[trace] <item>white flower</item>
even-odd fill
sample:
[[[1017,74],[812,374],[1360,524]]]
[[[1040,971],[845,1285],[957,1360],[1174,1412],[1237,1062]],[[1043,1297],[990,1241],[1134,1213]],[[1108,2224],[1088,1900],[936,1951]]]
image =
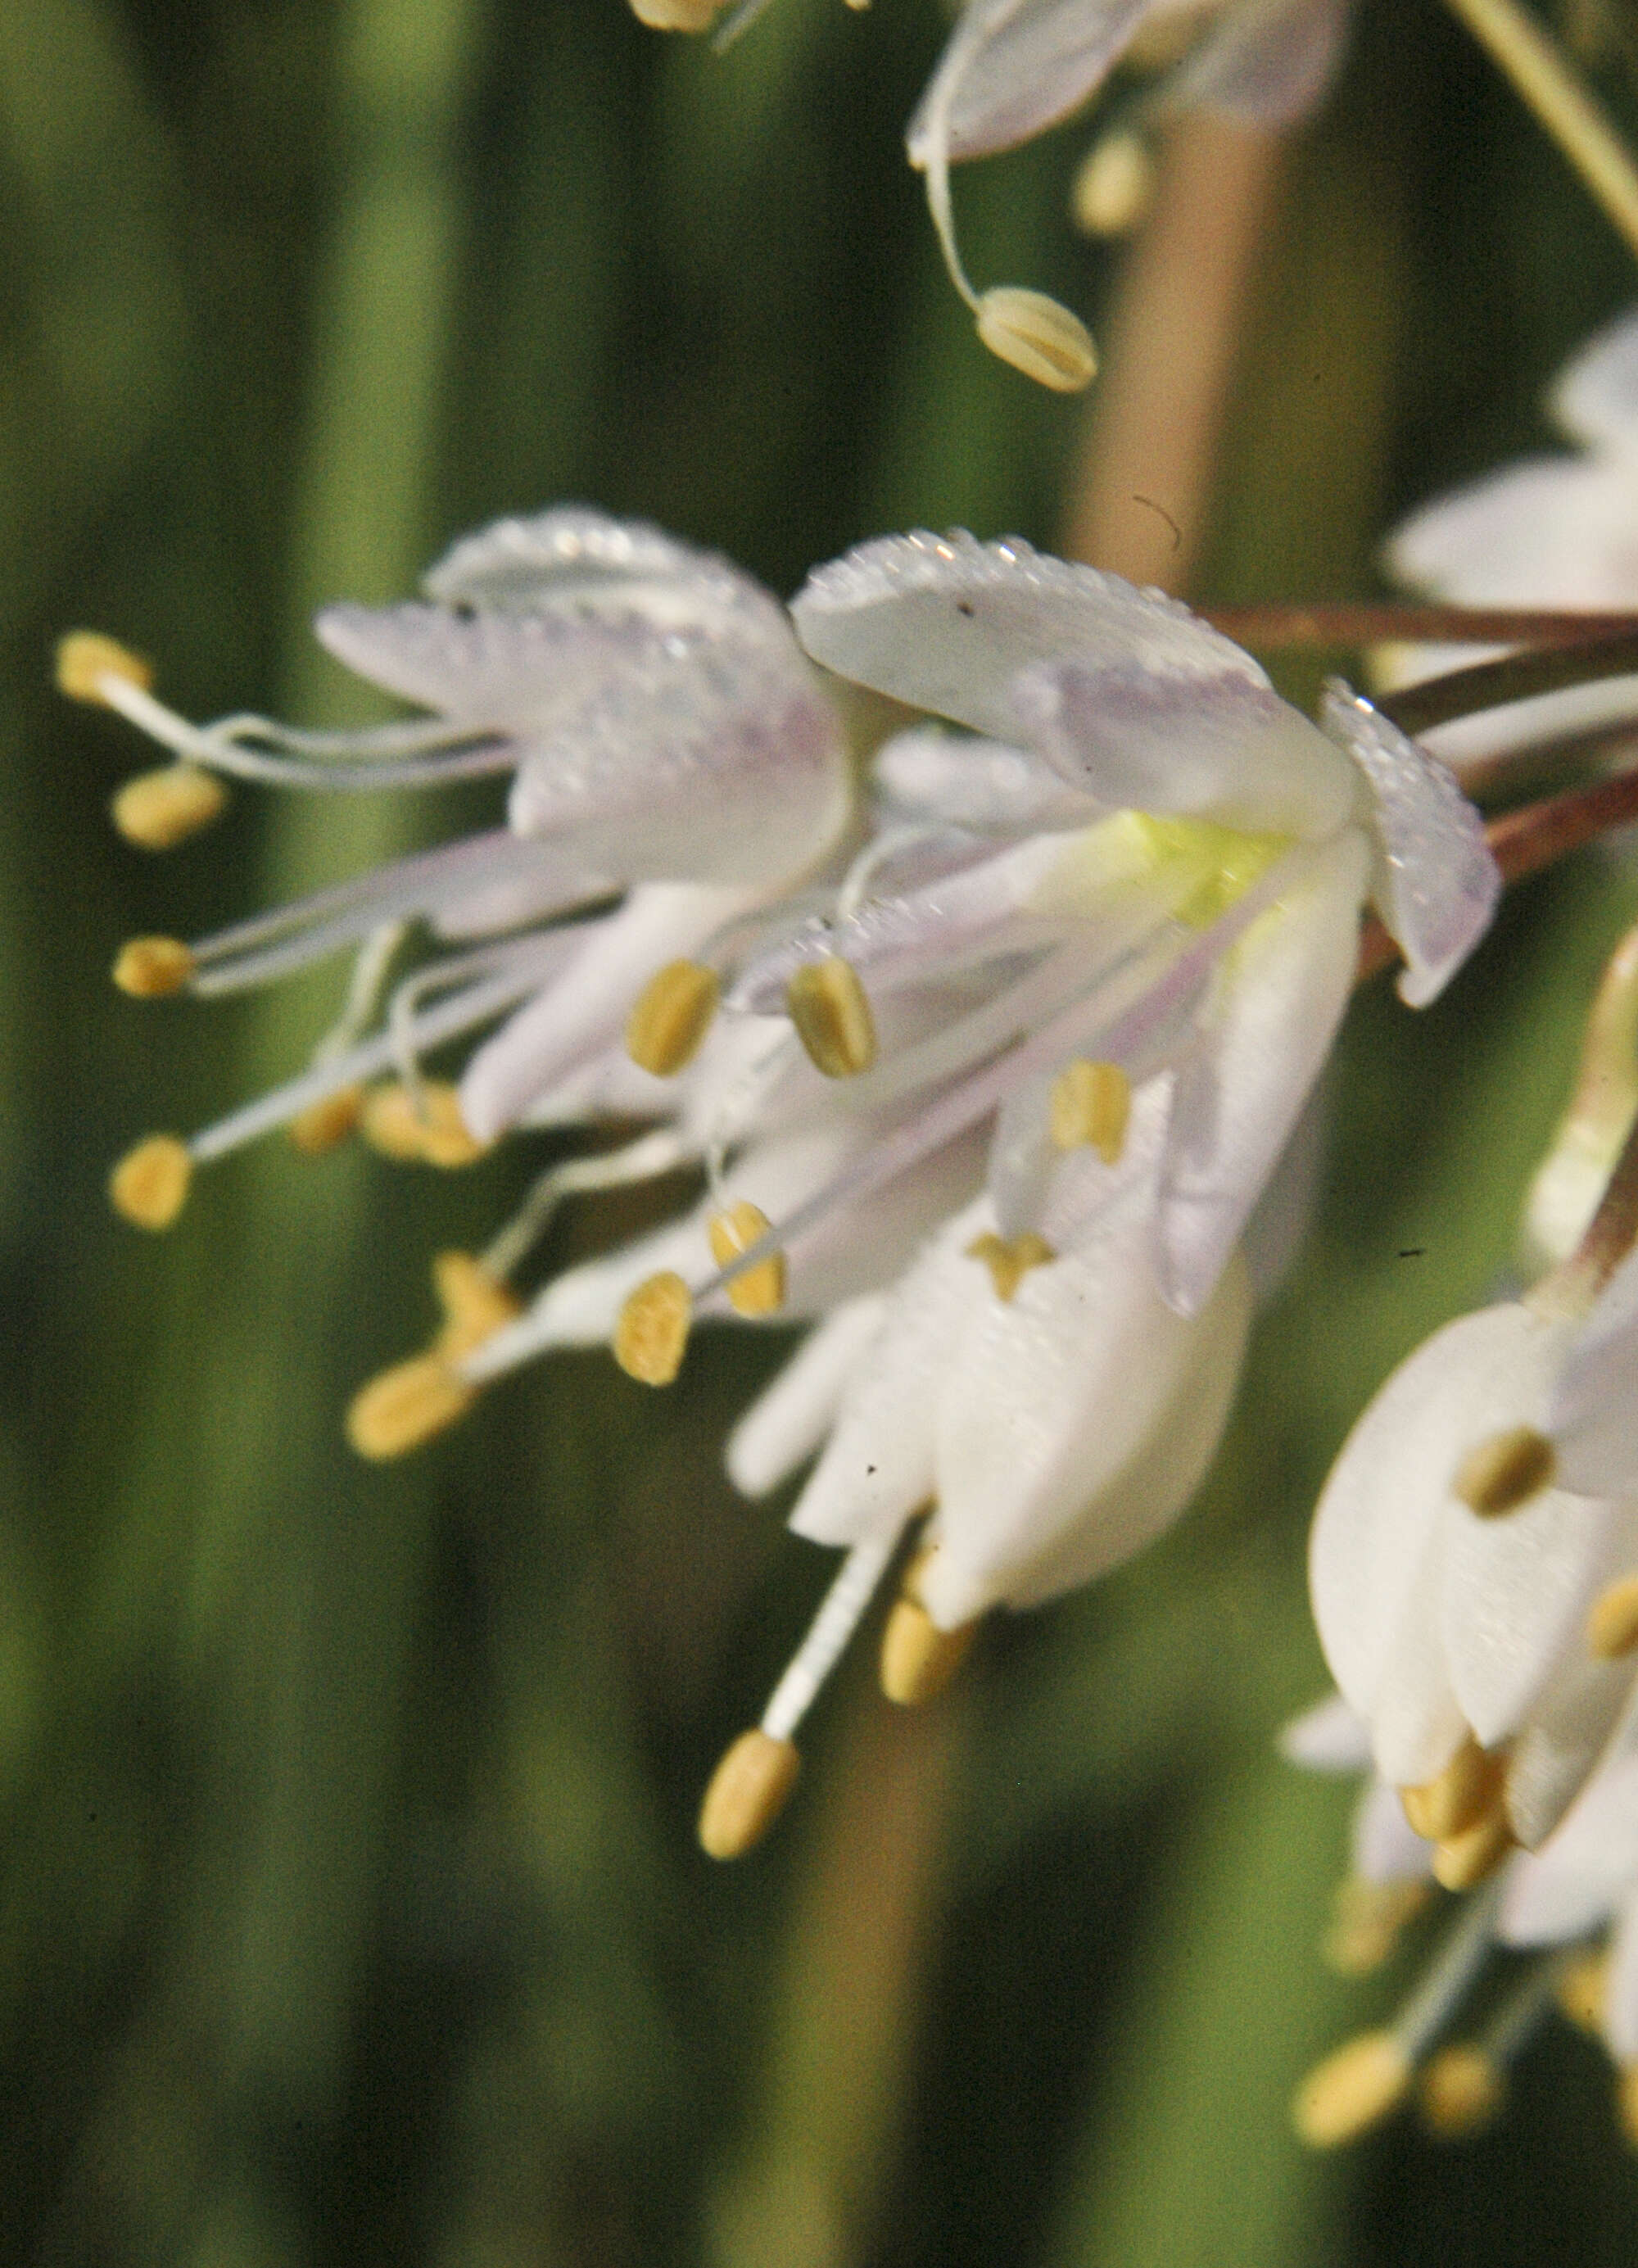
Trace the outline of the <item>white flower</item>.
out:
[[[1542,1841],[1591,1771],[1633,1688],[1630,1649],[1638,1637],[1638,1425],[1629,1381],[1638,1342],[1638,1259],[1627,1258],[1586,1315],[1566,1312],[1552,1282],[1534,1300],[1507,1302],[1452,1322],[1422,1346],[1389,1380],[1351,1432],[1323,1491],[1314,1525],[1310,1567],[1315,1612],[1328,1662],[1346,1698],[1369,1725],[1377,1769],[1443,1815],[1432,1831],[1453,1844],[1443,1880],[1472,1879],[1513,1839],[1531,1848]]]
[[[423,600],[382,609],[336,605],[318,617],[319,637],[358,674],[433,712],[433,718],[356,733],[307,734],[246,717],[195,728],[152,699],[141,668],[97,638],[65,640],[60,669],[68,689],[117,708],[175,753],[188,780],[221,772],[318,792],[430,785],[487,772],[512,775],[507,827],[415,856],[192,946],[145,939],[127,948],[116,972],[129,990],[214,995],[259,984],[342,946],[362,946],[348,1010],[305,1073],[185,1143],[155,1137],[115,1174],[115,1201],[145,1226],[165,1226],[181,1203],[189,1169],[283,1122],[305,1123],[395,1067],[407,1090],[365,1116],[388,1146],[452,1163],[524,1117],[553,1123],[606,1109],[671,1116],[674,1090],[625,1060],[621,1038],[657,972],[684,964],[649,1026],[653,1067],[673,1071],[709,1024],[717,980],[695,957],[814,865],[842,834],[850,805],[846,753],[839,725],[775,600],[729,564],[643,526],[566,508],[502,522],[459,542],[426,576]],[[378,1030],[368,1033],[405,926],[417,918],[460,947],[422,964],[392,990]],[[457,1101],[420,1079],[423,1054],[506,1017],[468,1063]]]
[[[1089,99],[1141,33],[1170,18],[1199,17],[1192,0],[968,0],[907,132],[910,163],[926,174],[929,205],[951,280],[977,317],[980,335],[994,351],[1044,383],[1065,391],[1086,383],[1096,370],[1091,342],[1073,315],[1037,292],[1003,285],[978,295],[967,278],[957,247],[948,176],[950,164],[1010,149],[1057,123]],[[1208,26],[1172,72],[1154,107],[1167,112],[1201,106],[1249,124],[1279,127],[1305,114],[1322,96],[1341,54],[1348,0],[1223,0],[1208,13]]]

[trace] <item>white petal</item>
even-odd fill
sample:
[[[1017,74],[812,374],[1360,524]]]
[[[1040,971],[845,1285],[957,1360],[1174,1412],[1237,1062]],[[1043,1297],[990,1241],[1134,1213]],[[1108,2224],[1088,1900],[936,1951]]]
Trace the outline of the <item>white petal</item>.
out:
[[[849,1543],[886,1525],[896,1526],[931,1498],[934,1491],[934,1448],[937,1393],[971,1312],[994,1292],[983,1266],[966,1256],[966,1246],[992,1226],[988,1200],[980,1199],[948,1226],[894,1290],[870,1359],[851,1379],[829,1440],[790,1519],[793,1532],[820,1543]]]
[[[1631,450],[1638,447],[1638,310],[1629,310],[1598,333],[1568,364],[1556,380],[1549,398],[1549,410],[1561,429],[1572,438],[1593,446],[1603,445]]]
[[[731,1478],[742,1494],[756,1499],[771,1492],[815,1452],[830,1431],[851,1371],[878,1334],[887,1301],[879,1293],[845,1302],[820,1322],[734,1427],[726,1443],[725,1463]]]
[[[687,957],[719,927],[756,900],[753,894],[679,884],[650,884],[635,888],[617,912],[585,925],[584,944],[550,984],[518,1012],[470,1058],[460,1085],[461,1114],[479,1140],[491,1141],[527,1110],[532,1102],[619,1040],[639,992],[657,970],[674,959]]]
[[[458,541],[422,578],[426,597],[444,606],[470,605],[518,612],[599,582],[635,578],[694,578],[703,572],[733,577],[727,562],[679,541],[650,523],[617,520],[588,507],[555,507],[530,518],[505,518]]]
[[[1436,1547],[1425,1567],[1426,1580],[1414,1590],[1395,1630],[1373,1717],[1373,1749],[1378,1773],[1393,1786],[1421,1785],[1442,1770],[1467,1736],[1468,1728],[1451,1687],[1441,1643],[1437,1616],[1439,1556]]]
[[[1606,1921],[1612,1908],[1638,1880],[1638,1760],[1629,1759],[1602,1771],[1590,1782],[1540,1849],[1518,1860],[1509,1872],[1498,1921],[1503,1940],[1519,1946],[1561,1942],[1586,1933]]]
[[[1354,757],[1370,790],[1375,854],[1371,888],[1382,921],[1404,953],[1407,967],[1398,983],[1400,995],[1411,1006],[1423,1006],[1436,996],[1487,927],[1502,883],[1485,838],[1482,820],[1446,769],[1340,681],[1331,681],[1321,712],[1325,730]]]
[[[1634,523],[1638,473],[1629,457],[1605,455],[1583,461],[1565,458],[1524,460],[1426,505],[1400,526],[1385,549],[1385,563],[1395,579],[1459,603],[1476,606],[1548,606],[1591,608],[1627,607],[1638,600],[1638,526]]]
[[[1325,95],[1340,63],[1348,23],[1348,0],[1239,0],[1239,4],[1223,9],[1197,50],[1179,68],[1165,92],[1167,109],[1203,106],[1249,126],[1275,129],[1289,126],[1309,114]]]
[[[1371,1750],[1369,1726],[1340,1693],[1333,1693],[1282,1727],[1276,1742],[1282,1757],[1304,1769],[1328,1773],[1353,1773],[1365,1771],[1370,1764]]]
[[[1186,678],[1157,673],[1130,656],[1090,661],[1076,657],[1031,665],[1016,678],[1010,697],[1023,733],[1069,781],[1110,808],[1132,808],[1206,819],[1244,832],[1326,836],[1346,821],[1355,799],[1355,784],[1347,765],[1320,732],[1266,685],[1256,684],[1234,666]]]
[[[1354,1874],[1367,1881],[1381,1884],[1425,1879],[1431,1872],[1432,1846],[1410,1828],[1397,1787],[1375,1778],[1363,1793],[1355,1812],[1351,1841]]]
[[[894,814],[992,832],[1061,828],[1085,823],[1098,813],[1052,768],[1033,753],[992,740],[955,735],[931,725],[899,733],[885,743],[871,762],[871,783]]]
[[[1351,828],[1312,858],[1228,955],[1203,1016],[1201,1043],[1179,1069],[1157,1221],[1157,1263],[1164,1295],[1183,1313],[1194,1312],[1208,1296],[1287,1142],[1327,1055],[1351,992],[1357,956],[1357,913],[1369,858],[1362,834]]]
[[[944,538],[922,532],[870,542],[815,571],[791,604],[798,634],[811,655],[845,677],[1007,742],[1020,739],[1011,694],[1015,679],[1032,664],[1074,659],[1093,666],[1136,666],[1186,686],[1237,675],[1249,686],[1267,688],[1268,680],[1251,657],[1173,600],[1088,568],[1038,553],[1018,538],[986,545],[959,530]]]
[[[922,1597],[935,1621],[949,1627],[997,1600],[1028,1606],[1087,1580],[1131,1555],[1170,1524],[1194,1491],[1216,1446],[1238,1370],[1251,1304],[1242,1269],[1227,1270],[1216,1301],[1196,1322],[1185,1322],[1158,1300],[1145,1264],[1141,1224],[1103,1239],[1091,1249],[1026,1273],[1010,1304],[993,1299],[973,1318],[939,1391],[937,1432],[937,1553],[922,1579]]]
[[[1155,4],[1155,0],[971,0],[956,27],[907,131],[907,145],[912,166],[925,167],[935,136],[947,140],[947,158],[955,161],[1008,148],[1041,131],[1090,97]]]
[[[1554,1440],[1563,1485],[1593,1496],[1638,1496],[1638,1249],[1634,1250],[1620,1264],[1599,1297],[1588,1321],[1571,1343],[1549,1404],[1547,1428]]]
[[[1535,1849],[1557,1826],[1606,1755],[1613,1756],[1620,1744],[1612,1736],[1632,1691],[1631,1664],[1597,1660],[1577,1644],[1564,1653],[1553,1680],[1510,1748],[1505,1794],[1508,1821],[1517,1840],[1527,1849]]]
[[[1437,1595],[1436,1565],[1457,1461],[1486,1425],[1480,1414],[1493,1348],[1514,1359],[1524,1310],[1511,1303],[1460,1318],[1424,1343],[1391,1376],[1352,1429],[1321,1492],[1311,1538],[1310,1576],[1315,1616],[1327,1662],[1343,1694],[1363,1718],[1373,1720],[1400,1628],[1419,1595],[1432,1608]]]

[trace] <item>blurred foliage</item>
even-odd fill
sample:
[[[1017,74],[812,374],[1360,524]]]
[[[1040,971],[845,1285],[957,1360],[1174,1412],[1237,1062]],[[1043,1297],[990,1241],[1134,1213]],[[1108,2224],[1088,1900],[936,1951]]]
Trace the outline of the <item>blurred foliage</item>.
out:
[[[856,1662],[815,1719],[809,1784],[768,1850],[728,1871],[696,1853],[691,1815],[709,1762],[760,1701],[824,1579],[815,1557],[719,1477],[718,1444],[778,1344],[709,1340],[663,1399],[579,1357],[509,1384],[433,1454],[378,1473],[347,1459],[337,1420],[351,1386],[425,1329],[427,1256],[481,1238],[534,1161],[506,1155],[447,1181],[272,1145],[209,1176],[170,1240],[139,1240],[105,1214],[107,1163],[151,1123],[194,1124],[290,1067],[327,1012],[322,984],[241,1007],[138,1012],[101,983],[123,934],[200,929],[445,825],[450,805],[320,810],[241,795],[221,830],[156,867],[102,820],[131,736],[49,690],[53,636],[90,622],[153,653],[179,705],[343,718],[356,699],[305,637],[317,600],[397,594],[450,535],[494,513],[580,497],[728,549],[781,588],[858,536],[919,520],[1052,539],[1081,415],[984,358],[939,271],[899,136],[944,29],[932,0],[781,0],[729,57],[645,35],[616,0],[7,0],[0,13],[0,1256],[11,1355],[0,1384],[0,2080],[7,2194],[0,2257],[76,2268],[670,2263],[1164,2268],[1630,2258],[1638,2202],[1594,2056],[1566,2035],[1541,2045],[1492,2139],[1441,2152],[1402,2125],[1335,2163],[1300,2157],[1283,2107],[1304,2063],[1392,1988],[1342,1988],[1315,1959],[1347,1800],[1274,1762],[1271,1730],[1323,1682],[1302,1593],[1302,1530],[1342,1431],[1393,1359],[1505,1269],[1517,1197],[1561,1094],[1589,983],[1634,896],[1630,867],[1597,858],[1524,890],[1448,1003],[1411,1020],[1380,987],[1357,1006],[1332,1087],[1328,1185],[1311,1246],[1262,1327],[1241,1411],[1200,1507],[1167,1543],[1096,1593],[989,1634],[962,1692],[921,1719],[891,1717]],[[1568,350],[1631,291],[1627,261],[1549,149],[1432,0],[1364,0],[1352,63],[1326,118],[1295,149],[1233,416],[1207,588],[1226,598],[1360,593],[1382,527],[1418,497],[1540,439],[1539,389]],[[1076,246],[1061,216],[1075,127],[958,182],[973,272],[1039,283],[1096,314],[1118,255]],[[635,1200],[588,1206],[555,1232],[554,1263],[634,1226]],[[1604,91],[1638,126],[1615,60]]]

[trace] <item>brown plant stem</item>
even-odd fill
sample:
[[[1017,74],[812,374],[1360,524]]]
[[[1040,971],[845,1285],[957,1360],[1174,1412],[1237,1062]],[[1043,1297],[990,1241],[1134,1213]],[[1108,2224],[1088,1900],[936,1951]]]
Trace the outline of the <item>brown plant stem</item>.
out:
[[[1202,607],[1202,617],[1240,644],[1258,652],[1293,648],[1363,648],[1381,643],[1576,644],[1620,636],[1638,636],[1638,612],[1481,608],[1404,601],[1274,602]]]

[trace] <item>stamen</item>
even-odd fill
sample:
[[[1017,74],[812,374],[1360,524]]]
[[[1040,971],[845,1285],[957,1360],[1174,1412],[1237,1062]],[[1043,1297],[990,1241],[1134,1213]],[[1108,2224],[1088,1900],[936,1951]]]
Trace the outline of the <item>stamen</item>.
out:
[[[1076,1058],[1056,1075],[1051,1091],[1049,1110],[1050,1137],[1054,1148],[1066,1152],[1084,1146],[1095,1147],[1108,1166],[1118,1163],[1123,1150],[1130,1113],[1131,1085],[1127,1072],[1119,1064]]]
[[[367,1383],[352,1400],[344,1423],[347,1439],[358,1454],[373,1462],[393,1459],[421,1445],[464,1415],[476,1399],[476,1390],[459,1377],[442,1353],[430,1352],[415,1356],[389,1368]]]
[[[168,850],[212,824],[224,807],[228,795],[221,782],[195,764],[180,761],[134,776],[114,795],[108,810],[118,833],[136,846],[152,851]]]
[[[1418,1881],[1377,1882],[1354,1876],[1338,1885],[1332,1923],[1321,1943],[1322,1956],[1335,1971],[1348,1977],[1363,1977],[1378,1968],[1392,1951],[1402,1929],[1426,1904],[1431,1893],[1427,1883]]]
[[[116,987],[135,998],[153,998],[172,996],[187,984],[196,968],[192,950],[180,940],[161,935],[130,939],[121,948],[111,972]]]
[[[1531,1426],[1521,1425],[1498,1432],[1480,1443],[1462,1459],[1451,1484],[1452,1492],[1481,1518],[1500,1517],[1517,1508],[1552,1483],[1557,1465],[1552,1443]]]
[[[457,1089],[444,1081],[421,1081],[413,1088],[400,1083],[386,1084],[370,1091],[364,1101],[361,1123],[364,1137],[379,1153],[400,1161],[424,1163],[443,1168],[464,1167],[485,1155],[488,1146],[473,1135],[460,1115]]]
[[[109,1179],[109,1195],[114,1209],[131,1224],[156,1233],[168,1228],[178,1217],[187,1198],[194,1162],[187,1145],[174,1136],[155,1134],[136,1145],[115,1167]]]
[[[437,1254],[433,1263],[434,1289],[445,1317],[434,1348],[437,1354],[450,1364],[458,1364],[522,1313],[522,1302],[515,1292],[474,1256],[458,1249]]]
[[[1050,1263],[1057,1257],[1052,1247],[1034,1231],[1026,1231],[1010,1241],[991,1232],[985,1232],[966,1248],[966,1256],[981,1263],[988,1269],[997,1295],[1004,1303],[1010,1303],[1025,1275],[1032,1268]]]
[[[1497,2061],[1480,2046],[1464,2042],[1443,2048],[1432,2058],[1421,2078],[1418,2102],[1426,2124],[1439,2139],[1450,2140],[1472,2139],[1492,2124],[1503,2105],[1506,2076]]]
[[[1594,1602],[1588,1615],[1587,1642],[1590,1652],[1598,1660],[1620,1659],[1638,1648],[1638,1575],[1628,1575],[1610,1585]]]
[[[1414,2066],[1410,2057],[1392,2032],[1377,2030],[1363,2034],[1344,2044],[1310,2072],[1299,2087],[1293,2105],[1293,2117],[1299,2138],[1315,2148],[1331,2148],[1355,2139],[1384,2119],[1403,2100],[1410,2086]]]
[[[1427,1783],[1401,1788],[1400,1796],[1407,1820],[1415,1833],[1435,1843],[1463,1834],[1500,1803],[1505,1772],[1505,1758],[1482,1749],[1470,1734],[1442,1771]]]
[[[638,1067],[661,1079],[674,1076],[694,1057],[709,1029],[720,999],[720,980],[713,969],[687,959],[672,961],[650,980],[629,1014],[625,1033],[628,1055]]]
[[[1098,359],[1093,342],[1084,325],[1067,308],[1046,294],[1021,286],[998,286],[985,291],[976,305],[976,328],[981,342],[1000,359],[1049,389],[1069,394],[1083,390],[1097,373]]]
[[[569,1160],[549,1169],[537,1180],[512,1219],[500,1230],[481,1256],[481,1265],[495,1279],[505,1279],[523,1260],[552,1219],[563,1198],[571,1195],[599,1192],[661,1176],[687,1161],[689,1148],[673,1130],[662,1128],[606,1155]]]
[[[775,1740],[788,1740],[795,1732],[869,1605],[881,1577],[896,1550],[900,1531],[897,1527],[853,1545],[827,1592],[802,1644],[776,1687],[760,1719],[762,1731]]]
[[[787,988],[787,1012],[810,1059],[821,1075],[833,1079],[852,1078],[869,1071],[876,1059],[877,1042],[873,1020],[865,990],[850,963],[833,954],[821,961],[805,964],[793,973]]]
[[[1580,2029],[1596,2036],[1601,2036],[1606,2012],[1611,1961],[1608,1950],[1599,1947],[1584,1948],[1568,1956],[1561,1964],[1556,1979],[1556,1998],[1565,2015]]]
[[[110,694],[110,685],[122,683],[145,692],[153,685],[153,671],[150,664],[104,634],[84,631],[66,633],[58,642],[55,657],[56,684],[67,697],[89,705],[115,706]]]
[[[1431,1863],[1434,1878],[1445,1889],[1454,1892],[1470,1889],[1492,1874],[1516,1843],[1498,1792],[1495,1802],[1464,1830],[1437,1841]]]
[[[629,1294],[622,1307],[613,1336],[613,1351],[619,1366],[635,1380],[656,1387],[671,1384],[680,1368],[692,1319],[692,1298],[683,1277],[668,1270],[651,1277]]]
[[[712,1858],[724,1860],[741,1857],[761,1839],[783,1809],[801,1771],[799,1752],[789,1739],[776,1740],[760,1728],[752,1728],[736,1740],[724,1755],[708,1786],[699,1815],[698,1834],[702,1849]]]
[[[346,1138],[358,1124],[365,1100],[365,1090],[359,1085],[350,1085],[319,1101],[297,1115],[290,1122],[288,1130],[293,1145],[305,1155],[321,1156]]]
[[[775,1253],[738,1275],[725,1287],[732,1307],[744,1316],[755,1317],[775,1313],[782,1306],[786,1293],[786,1264],[783,1254]],[[765,1213],[753,1203],[742,1200],[710,1219],[708,1232],[711,1252],[719,1267],[724,1266],[769,1233],[772,1226]]]
[[[918,1600],[906,1594],[893,1603],[884,1633],[880,1663],[881,1688],[887,1699],[905,1706],[921,1705],[941,1693],[967,1654],[979,1625],[976,1618],[951,1631],[938,1629]]]
[[[1090,236],[1113,238],[1126,234],[1143,217],[1153,195],[1156,168],[1150,147],[1142,136],[1128,128],[1105,134],[1087,154],[1075,177],[1070,195],[1070,214],[1076,227]]]

